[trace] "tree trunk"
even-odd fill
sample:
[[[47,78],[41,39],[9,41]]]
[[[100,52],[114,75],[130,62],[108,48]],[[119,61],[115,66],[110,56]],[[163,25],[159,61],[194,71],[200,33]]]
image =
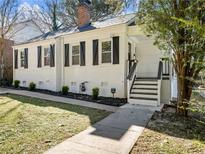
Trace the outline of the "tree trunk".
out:
[[[186,116],[187,118],[188,114],[188,110],[189,102],[191,97],[192,91],[192,86],[193,86],[192,82],[186,82],[186,79],[185,79],[179,75],[178,75],[179,77],[177,78],[178,86],[178,96],[177,109],[177,113],[180,115]]]

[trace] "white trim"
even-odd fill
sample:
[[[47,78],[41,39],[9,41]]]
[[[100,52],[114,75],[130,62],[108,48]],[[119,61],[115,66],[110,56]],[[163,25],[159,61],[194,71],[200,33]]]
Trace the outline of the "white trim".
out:
[[[46,46],[42,46],[42,52],[43,50],[42,57],[42,68],[50,68],[50,63],[49,65],[45,65],[45,49],[48,48],[49,54],[50,57],[50,46],[48,45],[44,45]]]
[[[99,49],[100,53],[99,51],[100,54],[99,59],[99,63],[100,65],[109,66],[113,63],[113,42],[112,38],[103,38],[105,39],[100,39],[99,41],[100,45],[99,43],[100,51]],[[108,63],[103,63],[102,60],[102,44],[103,42],[107,42],[110,41],[111,43],[111,52],[110,50],[111,54],[111,61]],[[105,52],[108,53],[110,52]]]
[[[70,44],[71,52],[71,59],[70,57],[71,61],[71,65],[69,65],[73,67],[80,66],[80,42],[78,43],[74,43]],[[73,64],[73,47],[75,46],[79,46],[79,55],[78,53],[79,57],[79,64]],[[64,56],[65,56],[65,55],[64,54]],[[77,56],[77,55],[76,54],[76,56]]]

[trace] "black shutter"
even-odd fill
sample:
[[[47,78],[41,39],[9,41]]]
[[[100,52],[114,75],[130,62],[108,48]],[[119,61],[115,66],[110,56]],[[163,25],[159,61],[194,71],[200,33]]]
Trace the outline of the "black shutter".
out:
[[[119,36],[115,37],[113,37],[113,64],[119,64]]]
[[[18,69],[18,50],[15,50],[14,52],[15,64],[15,69]]]
[[[85,42],[80,42],[80,66],[85,66]]]
[[[50,45],[50,67],[55,67],[55,45],[53,44],[54,45]]]
[[[38,53],[38,63],[37,67],[40,68],[42,67],[42,47],[40,46],[37,47]]]
[[[68,67],[69,65],[69,44],[65,44],[64,47],[65,56],[64,54],[65,58],[64,56],[65,59],[65,67]]]
[[[98,48],[99,45],[98,40],[93,40],[93,65],[98,65],[98,58],[99,46]]]
[[[24,68],[28,68],[28,48],[25,48],[24,51],[25,55],[25,59],[23,60],[25,60],[24,64]]]

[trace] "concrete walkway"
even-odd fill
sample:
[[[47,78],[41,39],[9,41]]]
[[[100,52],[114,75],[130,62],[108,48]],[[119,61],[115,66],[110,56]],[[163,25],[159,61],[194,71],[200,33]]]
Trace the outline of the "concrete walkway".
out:
[[[116,112],[119,108],[120,107],[116,107],[107,105],[100,104],[84,101],[73,99],[57,96],[50,95],[48,94],[44,94],[37,92],[33,92],[22,90],[16,90],[12,89],[0,88],[0,94],[14,94],[19,95],[32,97],[46,100],[58,102],[65,103],[69,104],[82,106],[87,107],[98,109],[104,110],[112,112]]]
[[[45,152],[45,154],[128,154],[131,150],[138,138],[141,134],[149,121],[155,110],[161,110],[161,107],[149,107],[133,105],[128,104],[122,107],[116,112],[84,131],[70,138],[58,145]]]

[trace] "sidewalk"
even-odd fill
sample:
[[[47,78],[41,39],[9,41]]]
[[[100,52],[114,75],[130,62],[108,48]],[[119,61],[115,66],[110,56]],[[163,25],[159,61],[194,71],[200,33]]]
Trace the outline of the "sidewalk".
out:
[[[116,112],[84,131],[70,138],[58,145],[45,152],[45,154],[128,154],[131,150],[138,138],[141,134],[149,121],[155,110],[160,110],[161,107],[156,108],[148,107],[142,107],[128,104],[122,107]]]
[[[22,90],[16,90],[12,89],[0,88],[0,94],[14,94],[19,95],[32,97],[41,99],[45,99],[46,100],[58,102],[71,104],[73,105],[77,105],[87,107],[98,109],[104,110],[112,112],[116,112],[119,108],[120,107],[116,107],[107,105],[100,104],[84,101],[72,99],[58,96],[55,96],[47,94],[43,94],[38,92],[34,92]]]

